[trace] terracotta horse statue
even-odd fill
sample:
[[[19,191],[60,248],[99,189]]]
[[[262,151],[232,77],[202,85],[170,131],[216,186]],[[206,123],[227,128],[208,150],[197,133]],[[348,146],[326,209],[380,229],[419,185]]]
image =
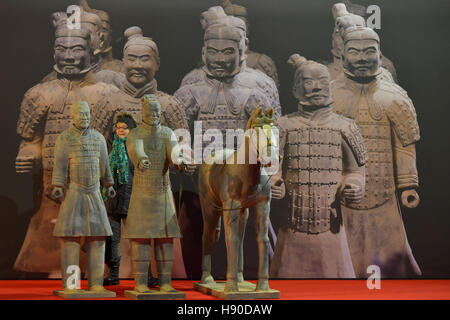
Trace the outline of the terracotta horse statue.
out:
[[[273,111],[271,108],[265,113],[259,108],[253,112],[248,121],[244,138],[237,150],[229,149],[223,149],[216,152],[199,167],[199,193],[203,219],[202,256],[202,275],[201,284],[215,283],[211,273],[211,256],[213,248],[219,239],[221,219],[223,217],[227,255],[227,279],[224,292],[239,291],[238,283],[243,281],[243,238],[249,210],[255,215],[255,224],[258,246],[259,259],[258,264],[258,280],[255,291],[265,291],[270,290],[268,283],[269,251],[269,242],[268,233],[271,193],[270,183],[268,173],[268,163],[273,169],[275,159],[278,170],[278,136],[273,117]]]

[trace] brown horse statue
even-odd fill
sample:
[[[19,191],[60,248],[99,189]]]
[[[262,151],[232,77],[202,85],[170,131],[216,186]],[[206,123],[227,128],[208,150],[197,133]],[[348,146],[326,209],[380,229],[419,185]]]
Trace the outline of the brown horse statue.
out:
[[[224,292],[232,292],[239,291],[238,283],[243,281],[243,243],[244,233],[250,209],[255,218],[255,226],[257,238],[259,258],[258,265],[258,280],[255,291],[265,291],[270,290],[268,282],[269,252],[269,244],[268,231],[271,195],[269,168],[274,168],[274,160],[277,171],[279,162],[278,153],[278,132],[274,124],[272,108],[264,113],[260,107],[253,112],[248,121],[244,138],[237,150],[229,149],[220,150],[211,155],[210,159],[205,159],[199,170],[199,193],[203,219],[202,256],[202,284],[213,284],[214,280],[211,274],[211,256],[213,248],[219,239],[221,218],[223,216],[227,254],[227,279]]]

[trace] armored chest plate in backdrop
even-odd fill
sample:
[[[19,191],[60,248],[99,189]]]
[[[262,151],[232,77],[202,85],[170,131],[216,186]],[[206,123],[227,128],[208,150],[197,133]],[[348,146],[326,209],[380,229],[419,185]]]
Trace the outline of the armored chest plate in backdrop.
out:
[[[363,200],[359,203],[348,204],[349,207],[359,210],[365,210],[379,207],[391,200],[394,196],[395,192],[394,170],[392,146],[392,128],[385,109],[388,107],[381,99],[374,97],[379,90],[377,81],[368,85],[356,85],[351,81],[344,78],[334,83],[333,94],[335,102],[334,107],[335,111],[347,117],[354,119],[362,134],[368,151],[368,158],[365,171],[366,175],[365,194]]]
[[[232,90],[228,89],[227,95],[228,99],[225,95],[224,86],[220,83],[218,90],[210,93],[216,97],[209,96],[208,99],[202,99],[202,104],[199,111],[197,120],[202,122],[202,127],[203,131],[210,129],[218,129],[223,132],[227,129],[244,129],[247,123],[248,117],[245,111],[245,103],[248,97],[248,90],[241,90],[239,98],[234,98]],[[214,106],[209,105],[214,103]]]
[[[340,130],[331,127],[313,126],[306,125],[292,129],[287,129],[285,159],[287,166],[286,180],[288,193],[290,197],[291,221],[292,228],[302,232],[315,233],[324,232],[330,230],[330,217],[332,204],[335,200],[336,192],[342,176],[342,136]]]
[[[369,159],[366,165],[366,190],[364,198],[362,202],[358,204],[352,204],[348,207],[365,210],[381,206],[392,198],[395,188],[394,182],[391,126],[386,114],[380,105],[375,101],[366,95],[362,95],[358,102],[357,111],[355,115],[355,121],[360,129],[368,149]]]

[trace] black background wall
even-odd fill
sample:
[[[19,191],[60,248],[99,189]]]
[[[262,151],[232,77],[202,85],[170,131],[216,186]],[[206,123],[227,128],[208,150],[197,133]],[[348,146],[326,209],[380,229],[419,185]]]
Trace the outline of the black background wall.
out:
[[[426,278],[450,278],[450,220],[449,165],[450,161],[449,58],[450,4],[448,0],[417,1],[399,0],[360,0],[361,5],[377,4],[381,9],[381,28],[382,52],[393,61],[397,70],[400,85],[407,90],[416,107],[422,138],[417,147],[421,203],[417,209],[403,211],[405,226],[413,252]],[[0,28],[2,36],[0,54],[1,75],[0,80],[0,131],[1,135],[0,172],[0,279],[18,279],[23,275],[11,267],[21,247],[32,212],[32,182],[30,176],[15,174],[14,162],[19,142],[15,129],[20,103],[25,91],[40,81],[52,69],[53,31],[50,22],[50,13],[57,11],[64,11],[74,0],[9,1],[1,0],[0,5]],[[152,1],[134,0],[90,0],[91,7],[107,11],[112,18],[115,56],[121,59],[121,49],[124,43],[123,30],[132,25],[142,26],[145,35],[151,37],[158,43],[161,57],[161,68],[157,75],[159,86],[165,92],[172,93],[177,89],[184,75],[198,64],[202,42],[202,32],[199,21],[199,14],[211,6],[219,4],[218,0],[156,0]],[[293,111],[297,108],[291,92],[293,70],[285,63],[290,54],[299,53],[311,59],[329,60],[333,25],[331,6],[338,1],[324,0],[252,0],[234,2],[247,6],[251,25],[250,44],[253,50],[264,53],[273,58],[277,66],[281,85],[280,92],[283,114]]]

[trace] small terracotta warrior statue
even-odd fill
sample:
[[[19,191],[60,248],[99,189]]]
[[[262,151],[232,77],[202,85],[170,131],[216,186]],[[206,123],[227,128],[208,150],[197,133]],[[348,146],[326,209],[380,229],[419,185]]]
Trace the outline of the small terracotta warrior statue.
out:
[[[91,40],[90,43],[91,54],[90,63],[90,69],[92,72],[95,80],[113,85],[119,88],[125,79],[125,77],[123,73],[113,71],[103,67],[101,63],[101,56],[102,48],[104,45],[104,36],[102,26],[102,21],[98,15],[93,13],[82,10],[80,16],[80,26],[85,29],[89,30]],[[52,15],[52,20],[53,26],[57,29],[63,27],[67,27],[67,13],[57,12]],[[58,78],[61,74],[61,73],[56,64],[54,67],[54,71],[43,78],[41,82],[47,82]]]
[[[246,63],[249,68],[256,69],[261,71],[273,79],[277,87],[279,87],[279,81],[276,66],[273,60],[268,56],[262,53],[258,53],[251,50],[248,45],[248,39],[247,41],[247,49],[245,53],[247,57]],[[226,14],[237,17],[241,19],[245,22],[246,28],[247,38],[249,34],[249,26],[248,15],[246,7],[234,4],[229,0],[222,0],[222,6]]]
[[[332,84],[335,111],[354,120],[361,130],[369,152],[369,160],[366,166],[366,192],[363,200],[359,203],[344,203],[343,210],[344,220],[354,267],[357,277],[367,277],[367,267],[371,265],[379,265],[383,277],[413,276],[421,273],[409,246],[399,208],[396,192],[400,192],[402,205],[412,209],[419,204],[419,196],[415,190],[418,186],[418,175],[416,167],[415,143],[420,139],[418,124],[414,106],[404,90],[397,85],[378,78],[380,70],[380,41],[378,36],[372,29],[363,27],[354,27],[346,30],[344,37],[344,59],[345,77],[335,80]]]
[[[121,87],[120,99],[116,105],[116,112],[126,112],[132,114],[139,125],[142,120],[142,107],[141,98],[147,94],[155,94],[161,105],[161,124],[167,126],[173,130],[180,128],[188,129],[186,118],[184,110],[178,101],[172,96],[157,89],[157,83],[155,75],[159,68],[160,64],[160,60],[158,48],[155,42],[150,38],[144,37],[140,28],[135,26],[127,29],[124,34],[128,39],[124,47],[124,62],[126,79]]]
[[[184,106],[189,125],[192,131],[195,121],[197,125],[201,124],[201,130],[197,131],[198,135],[194,139],[194,149],[198,150],[207,144],[202,135],[209,129],[215,130],[225,136],[227,129],[245,129],[249,118],[253,111],[260,107],[265,111],[273,107],[274,117],[278,118],[281,113],[280,107],[270,95],[263,91],[258,83],[259,78],[245,69],[245,33],[242,28],[243,22],[240,18],[224,15],[222,7],[213,7],[202,14],[205,32],[202,53],[204,66],[191,72],[185,78],[190,78],[173,94]],[[198,198],[197,194],[190,194],[192,198],[192,204],[184,203],[182,207],[187,207],[186,214],[190,220],[185,224],[199,226],[198,231],[201,235],[201,215]],[[213,268],[213,274],[226,275],[226,263],[214,263]],[[248,235],[245,241],[252,247],[246,250],[247,254],[257,251],[255,238]],[[225,244],[223,240],[215,252],[221,259],[225,259]],[[247,260],[246,267],[257,272],[256,261]],[[194,240],[200,242],[186,246],[197,248],[201,252],[200,244],[201,238]],[[254,234],[254,227],[250,225],[246,228],[250,234]],[[184,185],[184,190],[190,188]],[[273,84],[272,80],[264,75]],[[225,147],[221,143],[220,148]],[[187,192],[183,191],[186,196]]]
[[[108,13],[102,10],[94,9],[91,8],[86,0],[81,0],[80,5],[86,12],[90,12],[96,14],[101,20],[101,31],[100,31],[102,42],[100,49],[99,57],[100,69],[105,70],[112,70],[112,71],[124,73],[125,71],[122,60],[114,59],[112,53],[112,31],[111,20]]]
[[[284,198],[287,188],[289,212],[287,222],[279,231],[270,273],[273,278],[348,278],[355,277],[340,209],[340,200],[350,203],[357,203],[362,200],[364,193],[364,165],[367,160],[367,153],[362,136],[354,121],[334,113],[331,106],[332,102],[330,77],[326,66],[306,59],[296,54],[291,56],[288,62],[296,68],[293,92],[299,103],[299,111],[282,117],[277,121],[280,132],[280,155],[284,157],[284,169],[272,177],[272,197],[279,199]]]
[[[137,128],[131,131],[127,138],[127,150],[135,168],[130,203],[125,231],[125,237],[131,239],[132,245],[132,254],[135,284],[134,296],[144,293],[152,293],[148,287],[148,270],[151,256],[150,240],[154,239],[159,282],[159,293],[173,294],[181,294],[171,286],[171,280],[173,261],[173,238],[180,238],[181,234],[178,224],[168,171],[168,166],[171,165],[180,170],[184,168],[183,159],[180,155],[180,149],[174,132],[169,128],[161,125],[161,106],[154,95],[146,95],[142,98],[143,122]]]
[[[15,263],[15,269],[31,272],[51,272],[60,270],[59,248],[58,243],[51,235],[54,227],[52,221],[56,218],[59,208],[58,202],[52,199],[50,190],[54,159],[54,149],[56,137],[63,131],[71,126],[71,106],[74,101],[87,101],[91,107],[92,117],[92,127],[105,134],[108,123],[103,120],[110,117],[107,113],[110,109],[109,105],[112,98],[119,90],[115,87],[102,83],[96,83],[90,71],[90,31],[84,28],[72,30],[63,25],[56,30],[55,51],[54,58],[60,74],[57,79],[39,84],[27,91],[21,105],[17,128],[17,132],[22,139],[16,161],[16,173],[34,173],[38,174],[41,185],[38,195],[41,199],[39,209],[30,222],[24,243]]]
[[[113,181],[109,165],[105,138],[97,131],[89,127],[90,121],[90,109],[88,103],[84,101],[72,103],[72,112],[73,126],[61,133],[55,141],[55,163],[52,176],[53,194],[55,198],[61,198],[64,194],[64,185],[69,181],[68,187],[63,201],[60,208],[53,235],[61,239],[61,267],[63,286],[63,290],[55,292],[56,295],[61,295],[65,297],[83,297],[83,293],[90,295],[94,293],[96,297],[114,297],[115,293],[103,288],[105,244],[105,237],[112,235],[100,189],[100,182],[108,189],[107,193],[108,197],[114,197]],[[79,265],[80,240],[81,236],[86,238],[88,261],[88,274],[89,292],[69,287],[71,268]],[[80,294],[80,296],[71,296],[71,294]]]
[[[342,3],[337,3],[333,5],[332,11],[335,22],[335,27],[332,36],[332,46],[333,62],[328,65],[331,78],[333,80],[339,77],[343,77],[344,70],[342,61],[343,49],[343,36],[347,28],[357,26],[366,26],[364,18],[358,15],[348,12],[345,5]],[[383,67],[381,67],[379,77],[388,81],[394,82],[394,79],[391,73]]]

